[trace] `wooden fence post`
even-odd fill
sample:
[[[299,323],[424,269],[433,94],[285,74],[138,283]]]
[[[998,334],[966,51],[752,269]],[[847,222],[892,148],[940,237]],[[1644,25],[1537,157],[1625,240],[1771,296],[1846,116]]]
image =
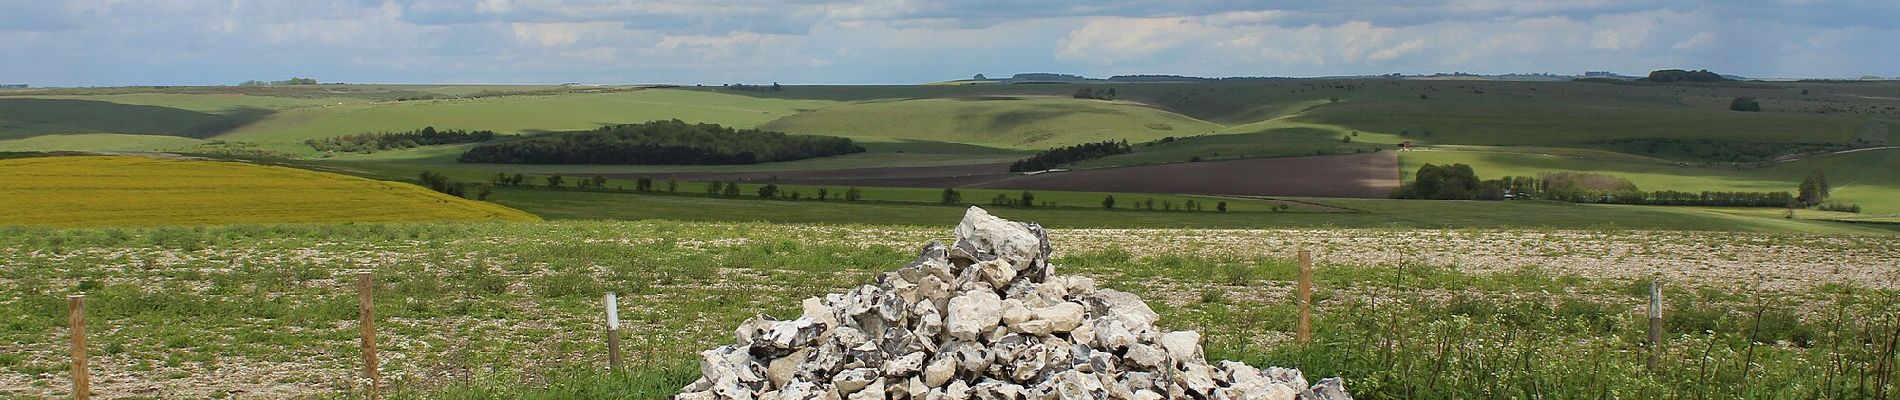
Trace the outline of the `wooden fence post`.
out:
[[[71,374],[73,382],[73,398],[77,400],[85,400],[90,398],[90,390],[87,349],[85,327],[85,300],[84,295],[69,295],[69,316],[71,339],[71,347],[72,367]]]
[[[615,372],[622,370],[622,359],[619,341],[619,334],[620,322],[618,312],[617,295],[612,292],[607,292],[604,298],[607,322],[606,339],[609,355],[610,370]]]
[[[1303,345],[1309,343],[1311,338],[1311,318],[1312,264],[1310,250],[1299,250],[1299,258],[1298,299],[1300,310],[1297,328],[1297,342]]]
[[[367,271],[357,273],[357,286],[359,294],[359,323],[361,331],[361,344],[364,366],[363,374],[368,381],[367,388],[367,396],[371,399],[379,398],[379,377],[375,335],[372,292],[374,283],[372,273]]]
[[[1647,362],[1647,367],[1653,371],[1657,368],[1662,336],[1662,299],[1660,289],[1660,279],[1652,279],[1650,287],[1649,317],[1648,321],[1649,351]]]

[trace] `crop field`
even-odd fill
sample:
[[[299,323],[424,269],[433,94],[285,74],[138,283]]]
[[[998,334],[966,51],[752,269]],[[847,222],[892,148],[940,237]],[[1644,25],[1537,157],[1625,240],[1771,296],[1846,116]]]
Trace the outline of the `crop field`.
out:
[[[14,227],[0,231],[0,338],[0,397],[66,396],[65,295],[86,293],[95,391],[104,397],[281,397],[359,393],[353,273],[373,270],[384,381],[401,398],[559,398],[576,396],[662,398],[697,375],[695,351],[731,341],[731,327],[755,314],[794,317],[799,298],[845,291],[908,261],[922,242],[948,239],[954,213],[926,227],[739,223],[597,222],[318,225],[56,230]],[[1900,317],[1894,236],[1629,231],[1333,229],[1223,230],[1053,229],[1057,272],[1092,277],[1099,287],[1136,292],[1161,314],[1161,326],[1202,331],[1209,358],[1301,367],[1310,376],[1343,376],[1358,398],[1584,397],[1867,398],[1879,387],[1882,358],[1892,360],[1890,338]],[[1298,248],[1316,252],[1316,340],[1309,346],[1290,342],[1297,309],[1290,298]],[[600,326],[600,295],[620,293],[630,372],[607,375]],[[1666,328],[1658,372],[1644,370],[1643,317],[1650,279],[1664,284]]]
[[[1048,97],[972,97],[868,102],[824,108],[771,122],[760,128],[787,132],[868,138],[917,139],[965,143],[1007,148],[1039,149],[1110,140],[1145,141],[1164,137],[1208,133],[1218,130],[1222,126],[1136,104]]]
[[[1023,208],[994,206],[997,216],[1037,221],[1053,227],[1074,228],[1130,227],[1147,228],[1304,228],[1479,229],[1624,229],[1892,235],[1900,225],[1858,224],[1810,219],[1805,211],[1801,218],[1787,219],[1772,213],[1738,213],[1728,209],[1693,207],[1657,207],[1560,203],[1543,201],[1413,201],[1384,199],[1286,198],[1255,203],[1212,197],[1201,198],[1207,201],[1230,201],[1230,206],[1243,211],[1285,202],[1291,209],[1279,212],[1151,211],[1130,209],[1126,202],[1169,197],[1118,196],[1118,210],[1099,209],[1099,197],[1084,193],[1074,193],[1080,206]],[[502,187],[489,200],[552,220],[671,220],[709,222],[748,222],[905,225],[926,226],[959,216],[967,204],[988,205],[984,197],[966,195],[965,204],[941,205],[932,200],[937,193],[924,189],[906,189],[917,201],[884,201],[872,196],[861,202],[762,200],[752,197],[646,194]],[[757,186],[743,185],[749,191]]]
[[[90,151],[162,151],[189,148],[204,142],[203,140],[176,136],[151,135],[107,134],[59,134],[38,136],[22,139],[0,140],[0,151],[22,152],[43,151],[58,151],[76,149],[86,149]]]
[[[1795,191],[1800,180],[1812,171],[1819,170],[1826,174],[1832,187],[1830,199],[1861,204],[1868,214],[1900,214],[1900,149],[1862,151],[1775,164],[1762,168],[1692,167],[1672,164],[1600,159],[1544,152],[1414,151],[1401,154],[1401,170],[1408,174],[1422,164],[1464,163],[1471,165],[1485,179],[1511,175],[1534,176],[1541,173],[1563,171],[1587,171],[1610,174],[1628,179],[1644,190],[1713,191]]]
[[[452,197],[409,184],[388,182],[289,168],[252,165],[245,163],[135,157],[70,156],[0,159],[0,170],[6,173],[11,183],[0,190],[6,206],[0,208],[0,225],[99,226],[149,225],[217,225],[221,224],[470,220],[535,220],[534,216],[504,207]]]

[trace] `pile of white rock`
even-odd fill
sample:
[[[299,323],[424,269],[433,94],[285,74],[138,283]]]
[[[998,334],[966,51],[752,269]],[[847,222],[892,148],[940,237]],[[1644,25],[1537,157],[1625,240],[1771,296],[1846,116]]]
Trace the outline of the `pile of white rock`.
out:
[[[1262,370],[1232,360],[1210,365],[1203,357],[1199,332],[1162,330],[1154,325],[1159,316],[1134,294],[1095,287],[1093,280],[1080,276],[1056,276],[1048,262],[1051,246],[1041,226],[1003,220],[973,206],[955,230],[957,240],[953,247],[931,242],[909,266],[879,275],[877,284],[803,301],[803,316],[784,322],[762,315],[741,324],[736,331],[737,343],[701,352],[701,379],[683,388],[677,399],[849,400],[866,399],[1350,399],[1337,377],[1310,386],[1299,370],[1273,367]]]

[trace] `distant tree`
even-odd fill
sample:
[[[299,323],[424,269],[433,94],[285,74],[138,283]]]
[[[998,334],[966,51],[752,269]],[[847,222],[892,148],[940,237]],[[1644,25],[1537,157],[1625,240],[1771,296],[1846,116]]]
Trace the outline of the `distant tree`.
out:
[[[1107,195],[1102,202],[1103,207],[1106,209],[1113,209],[1115,206],[1115,200],[1113,195]]]
[[[723,190],[723,195],[730,197],[736,197],[741,195],[741,190],[739,186],[736,182],[727,182]]]
[[[1756,99],[1748,97],[1735,97],[1732,101],[1729,107],[1732,111],[1751,112],[1760,112],[1762,109],[1759,103]]]
[[[1163,200],[1163,211],[1170,211],[1174,210],[1174,206],[1171,200]]]
[[[1419,99],[1429,99],[1429,96],[1426,94],[1420,94],[1419,97]]]
[[[768,199],[777,198],[779,195],[779,188],[774,184],[768,184],[760,187],[756,190],[759,197],[763,199]]]
[[[1799,192],[1797,200],[1803,208],[1819,204],[1829,196],[1830,188],[1825,176],[1822,171],[1817,169],[1811,172],[1802,182],[1799,186]]]
[[[987,81],[988,79],[984,74],[980,73],[974,75],[972,79],[978,81]]]
[[[714,195],[719,194],[723,186],[721,182],[714,180],[707,183],[706,190],[705,190],[707,195]]]
[[[1707,70],[1698,70],[1690,71],[1678,69],[1653,70],[1643,81],[1663,83],[1674,82],[1719,82],[1731,80],[1720,75]]]
[[[494,178],[492,178],[493,184],[498,185],[507,185],[509,182],[509,176],[504,172],[498,172]]]
[[[1080,99],[1093,99],[1095,96],[1093,90],[1086,87],[1084,87],[1077,90],[1072,96],[1073,98]]]
[[[993,205],[1000,206],[1012,204],[1013,200],[1009,198],[1006,194],[999,193],[991,199],[990,204]]]
[[[771,86],[771,91],[782,91],[782,87],[778,82],[774,82]]]
[[[1217,211],[1221,213],[1227,213],[1227,203],[1223,201],[1217,203]]]
[[[591,179],[593,182],[593,186],[598,189],[604,187],[608,180],[604,175],[597,174]],[[651,180],[649,179],[642,178],[643,181],[645,181],[647,187],[650,189],[651,185]]]
[[[803,196],[799,190],[793,190],[790,195],[790,199],[795,200],[801,200]]]
[[[956,204],[962,202],[961,193],[951,188],[945,188],[942,193],[940,200],[942,204]]]
[[[511,186],[518,186],[522,185],[526,183],[526,176],[520,173],[516,173],[511,177],[509,182]]]
[[[653,190],[653,179],[646,177],[641,177],[636,179],[636,191],[645,192]]]
[[[666,188],[667,192],[672,193],[677,192],[678,185],[678,181],[673,178],[669,178],[666,182]]]
[[[828,198],[828,192],[827,188],[819,188],[817,191],[817,199],[820,201],[826,201]]]
[[[1478,189],[1480,183],[1471,167],[1464,164],[1444,166],[1425,164],[1416,173],[1412,182],[1400,186],[1393,194],[1395,198],[1418,199],[1455,200],[1471,199]]]
[[[563,183],[564,178],[560,174],[555,174],[548,177],[546,181],[548,188],[559,188]]]
[[[1035,205],[1034,201],[1035,197],[1034,194],[1028,191],[1024,191],[1019,195],[1020,200],[1020,204],[1026,207],[1031,207]]]
[[[853,187],[848,189],[845,194],[845,200],[850,201],[859,201],[861,198],[861,191],[857,188]]]
[[[479,186],[476,195],[478,200],[486,201],[493,193],[494,185],[492,184],[484,184]]]

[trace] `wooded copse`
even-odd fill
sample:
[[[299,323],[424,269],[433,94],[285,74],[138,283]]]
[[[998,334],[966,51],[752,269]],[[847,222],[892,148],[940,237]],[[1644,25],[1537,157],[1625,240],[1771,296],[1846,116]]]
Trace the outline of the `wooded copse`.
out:
[[[1771,207],[1798,205],[1794,195],[1788,192],[1734,192],[1712,191],[1691,192],[1667,190],[1643,192],[1627,179],[1605,174],[1567,172],[1543,174],[1537,177],[1509,176],[1492,180],[1480,180],[1470,166],[1462,164],[1444,166],[1425,164],[1420,167],[1414,178],[1394,191],[1391,197],[1406,199],[1465,200],[1539,199],[1579,203],[1681,206]]]
[[[697,165],[748,164],[795,160],[863,152],[864,148],[846,138],[809,135],[796,135],[753,129],[735,129],[714,124],[692,124],[677,120],[664,120],[638,124],[608,126],[590,131],[541,134],[521,139],[481,145],[470,149],[458,158],[458,162],[469,163],[558,164],[639,164],[643,165],[684,164]]]
[[[1041,171],[1081,161],[1121,154],[1126,154],[1132,152],[1132,148],[1126,140],[1114,141],[1107,141],[1081,144],[1045,150],[1026,159],[1013,162],[1009,171],[1016,172]]]
[[[354,153],[364,153],[395,149],[404,149],[431,145],[477,143],[492,140],[498,136],[496,132],[485,130],[470,131],[460,130],[437,130],[430,125],[421,129],[403,132],[377,132],[338,136],[322,139],[307,139],[305,144],[318,151],[334,151]]]

